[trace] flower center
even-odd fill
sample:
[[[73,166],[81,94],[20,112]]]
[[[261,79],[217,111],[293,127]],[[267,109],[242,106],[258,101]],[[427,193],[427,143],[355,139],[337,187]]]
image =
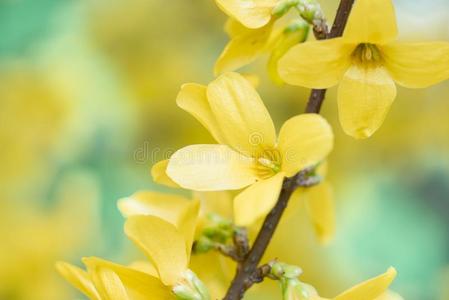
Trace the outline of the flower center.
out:
[[[256,160],[255,168],[259,178],[264,179],[271,177],[277,173],[281,170],[281,155],[278,149],[266,149],[262,153]]]
[[[378,47],[374,44],[367,43],[363,43],[358,45],[351,55],[354,63],[365,66],[377,66],[381,64],[383,59],[382,60],[382,56],[381,52]]]

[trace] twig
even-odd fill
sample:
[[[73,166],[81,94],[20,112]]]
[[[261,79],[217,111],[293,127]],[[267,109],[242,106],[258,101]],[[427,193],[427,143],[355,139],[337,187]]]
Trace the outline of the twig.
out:
[[[237,300],[242,299],[245,292],[254,283],[251,279],[257,274],[260,261],[274,233],[292,194],[301,184],[301,178],[304,178],[304,170],[292,177],[284,179],[284,183],[277,202],[275,206],[266,217],[254,243],[250,251],[237,270],[236,274],[223,300]],[[348,19],[354,0],[341,0],[331,32],[325,36],[328,38],[334,38],[342,35]],[[319,113],[325,96],[325,90],[313,90],[306,110],[307,113]]]

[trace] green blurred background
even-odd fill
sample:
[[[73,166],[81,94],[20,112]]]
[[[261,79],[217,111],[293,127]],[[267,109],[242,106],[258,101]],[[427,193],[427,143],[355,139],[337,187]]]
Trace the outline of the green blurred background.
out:
[[[207,83],[213,78],[212,67],[227,40],[222,28],[225,19],[212,0],[98,0],[94,1],[56,0],[0,0],[0,300],[55,300],[81,298],[54,271],[54,262],[62,259],[77,263],[82,255],[94,255],[122,261],[133,255],[131,246],[122,233],[123,220],[116,208],[116,200],[141,189],[163,190],[152,182],[149,172],[151,165],[186,144],[212,142],[211,136],[193,119],[176,107],[175,98],[181,84],[187,82]],[[398,98],[382,128],[368,141],[356,141],[342,134],[336,115],[335,89],[331,89],[322,113],[335,126],[336,147],[329,161],[329,175],[335,189],[338,225],[336,239],[327,248],[319,246],[303,214],[282,224],[269,251],[287,262],[299,264],[304,270],[304,278],[329,297],[357,282],[382,272],[391,264],[397,268],[399,275],[392,288],[408,300],[448,300],[449,271],[449,81],[425,90],[410,90],[399,88]],[[396,0],[401,40],[449,40],[449,2],[445,0]],[[303,111],[309,90],[287,86],[277,87],[267,79],[265,67],[266,61],[262,60],[243,71],[261,75],[261,84],[258,89],[279,128],[286,119]],[[322,0],[327,17],[331,21],[337,5],[337,0]],[[274,299],[267,293],[255,297],[259,299]]]

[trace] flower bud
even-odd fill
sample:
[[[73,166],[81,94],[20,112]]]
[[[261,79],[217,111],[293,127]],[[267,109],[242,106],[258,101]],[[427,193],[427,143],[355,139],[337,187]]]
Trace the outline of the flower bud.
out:
[[[310,300],[315,299],[318,295],[315,289],[311,286],[307,284],[301,282],[297,279],[286,279],[281,283],[283,300]]]
[[[294,279],[298,277],[302,274],[302,269],[298,267],[293,265],[289,265],[285,263],[279,262],[273,262],[271,265],[271,275],[279,279]]]
[[[276,17],[280,17],[287,13],[290,8],[299,4],[300,0],[285,0],[281,1],[273,8],[272,15]]]
[[[324,15],[321,8],[320,4],[315,0],[301,0],[296,6],[302,18],[308,22],[308,23],[313,24],[318,20],[322,20],[324,19]]]
[[[208,291],[206,287],[200,280],[192,270],[187,270],[183,272],[181,279],[177,284],[173,286],[172,290],[178,300],[210,300],[210,296]]]
[[[193,251],[198,254],[203,253],[205,253],[213,249],[214,249],[214,245],[215,243],[207,237],[205,236],[200,236],[195,242]]]
[[[268,63],[268,72],[272,81],[279,85],[283,83],[283,81],[279,75],[277,66],[278,62],[290,48],[299,43],[304,42],[307,38],[309,30],[309,25],[305,21],[298,19],[293,22],[288,26],[284,30],[279,37],[274,46],[270,57]]]

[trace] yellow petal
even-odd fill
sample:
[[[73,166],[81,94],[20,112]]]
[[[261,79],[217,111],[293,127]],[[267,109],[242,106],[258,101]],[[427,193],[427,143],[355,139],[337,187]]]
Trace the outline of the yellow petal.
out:
[[[154,182],[160,184],[175,188],[179,188],[179,185],[178,185],[167,176],[166,171],[169,159],[165,160],[163,160],[158,162],[154,164],[151,170],[151,174]]]
[[[161,281],[156,277],[135,269],[117,264],[95,257],[91,257],[87,258],[83,258],[83,261],[88,267],[91,272],[95,272],[99,269],[106,269],[114,272],[123,285],[130,299],[137,300],[143,300],[148,299],[148,295],[151,295],[158,299],[164,300],[173,299],[169,288],[163,285]]]
[[[180,231],[184,238],[186,246],[187,260],[191,259],[190,258],[191,251],[194,238],[195,232],[198,222],[198,218],[200,206],[200,201],[195,199],[190,201],[188,207],[183,212],[179,219],[177,226],[178,230]]]
[[[211,108],[215,115],[229,146],[247,156],[251,156],[263,153],[266,149],[270,149],[274,147],[276,138],[275,130],[273,122],[267,110],[260,97],[250,82],[238,73],[225,73],[208,85],[207,92],[208,98]]]
[[[138,260],[140,261],[135,261],[130,264],[129,263],[129,268],[131,268],[138,271],[143,272],[152,276],[156,278],[158,278],[159,275],[157,270],[155,266],[153,265],[148,261],[142,261]]]
[[[173,225],[177,226],[179,220],[184,212],[189,206],[192,201],[182,196],[148,191],[139,191],[129,197],[120,199],[117,204],[120,211],[125,218],[134,215],[153,215],[165,220]]]
[[[396,293],[389,290],[380,296],[374,299],[377,300],[404,300],[403,297]]]
[[[395,10],[391,0],[357,0],[352,9],[343,37],[347,42],[356,43],[356,44],[361,43],[384,44],[392,41],[396,39],[398,35]]]
[[[338,93],[338,105],[340,122],[344,131],[349,135],[358,139],[368,138],[381,126],[396,96],[396,86],[384,67],[359,67],[355,65],[348,70],[339,86]]]
[[[265,25],[270,21],[271,17],[271,13],[278,0],[216,0],[218,7],[225,13],[229,16],[232,17],[240,22],[245,26],[249,28],[257,28],[261,27]]]
[[[253,159],[247,157],[238,153],[225,145],[191,145],[179,150],[172,155],[167,170],[167,174],[176,182],[184,188],[199,191],[214,191],[240,189],[254,182],[257,178],[253,168]]]
[[[193,83],[183,84],[177,97],[176,102],[179,107],[188,112],[200,122],[210,133],[218,143],[222,144],[226,144],[224,137],[209,104],[206,93],[206,87],[198,84]]]
[[[260,77],[255,74],[245,73],[241,73],[242,76],[255,88],[257,88],[259,86],[260,82]]]
[[[119,277],[116,273],[111,270],[107,268],[97,267],[95,271],[91,272],[93,280],[101,296],[101,300],[128,300],[130,299],[124,286]]]
[[[427,43],[392,43],[381,47],[382,52],[386,67],[395,81],[401,85],[410,88],[425,88],[440,82],[449,78],[449,43],[445,42],[429,42]]]
[[[201,202],[201,213],[203,216],[209,213],[216,213],[225,218],[233,219],[233,193],[229,191],[221,191],[217,192],[195,192],[193,197]]]
[[[281,190],[284,177],[284,173],[281,172],[268,179],[262,180],[255,183],[240,193],[234,200],[234,207],[235,223],[239,226],[246,226],[250,225],[267,214],[273,208],[276,203]]]
[[[225,72],[237,70],[238,69],[249,64],[255,60],[261,55],[268,51],[270,38],[272,36],[273,24],[269,23],[268,25],[257,29],[246,29],[233,36],[220,55],[215,64],[213,73],[217,75]]]
[[[133,242],[143,250],[152,263],[157,268],[161,281],[166,285],[174,285],[180,276],[182,272],[186,270],[188,264],[186,250],[186,244],[183,235],[179,232],[175,226],[159,218],[152,216],[132,216],[125,222],[125,233]]]
[[[84,294],[91,300],[101,300],[101,299],[88,273],[81,269],[77,267],[67,263],[63,262],[59,262],[55,265],[58,271],[67,281]]]
[[[303,114],[292,118],[285,122],[281,129],[279,136],[279,142],[278,146],[282,156],[282,171],[285,172],[287,177],[291,177],[304,168],[318,163],[323,160],[329,154],[333,147],[333,134],[332,129],[326,120],[318,114]]]
[[[278,63],[281,58],[294,46],[298,44],[303,43],[307,38],[309,31],[309,25],[304,21],[302,22],[296,22],[296,26],[295,29],[287,30],[287,29],[281,32],[276,39],[274,43],[268,63],[267,68],[268,68],[268,72],[272,81],[277,84],[283,84],[284,82],[281,78],[278,71]]]
[[[342,78],[344,73],[350,65],[350,54],[356,47],[344,43],[342,38],[320,41],[313,41],[299,44],[291,48],[278,62],[278,69],[280,77],[288,84],[312,88],[322,89],[331,87],[337,84]]]
[[[226,22],[225,21],[224,29],[225,33],[231,38],[232,38],[248,30],[245,26],[236,20],[232,18],[228,18]]]
[[[150,215],[158,217],[176,226],[184,236],[186,243],[187,256],[189,257],[191,249],[199,211],[199,200],[191,200],[178,195],[167,194],[155,192],[143,191],[145,192],[138,192],[129,197],[118,200],[118,206],[121,213],[126,217],[134,215]]]
[[[335,231],[335,221],[334,202],[332,188],[328,182],[323,182],[318,185],[310,188],[306,190],[306,198],[305,203],[308,214],[314,226],[320,242],[325,243],[329,242],[333,238]]]
[[[389,286],[396,276],[397,272],[394,268],[390,267],[387,272],[357,285],[346,291],[333,299],[336,300],[368,300],[375,299],[381,295],[386,292]]]

